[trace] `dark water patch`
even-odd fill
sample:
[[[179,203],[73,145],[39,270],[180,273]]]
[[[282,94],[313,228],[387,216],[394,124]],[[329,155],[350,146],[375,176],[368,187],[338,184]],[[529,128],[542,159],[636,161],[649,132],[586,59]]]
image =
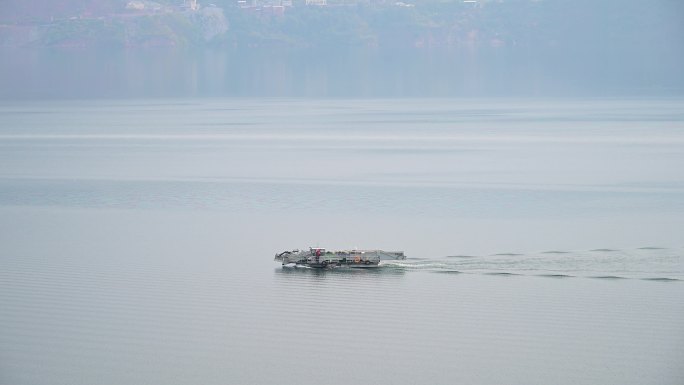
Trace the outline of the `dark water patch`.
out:
[[[195,125],[200,126],[213,127],[234,126],[253,126],[258,124],[259,123],[251,122],[212,122],[208,123],[195,123]]]
[[[451,256],[446,256],[446,258],[477,258],[476,256],[464,255],[455,255]]]
[[[618,280],[627,279],[629,278],[619,276],[606,275],[602,276],[593,276],[589,278],[599,279]]]
[[[556,278],[572,278],[575,276],[564,274],[538,274],[537,276],[543,277]]]
[[[508,272],[487,272],[486,275],[506,276],[515,276],[520,275],[520,274]]]
[[[493,254],[493,256],[521,256],[524,254],[512,253],[496,253],[498,254]]]
[[[173,101],[169,100],[168,102],[166,101],[158,103],[156,102],[147,102],[143,104],[133,104],[125,103],[117,104],[118,107],[140,108],[144,108],[145,111],[149,111],[148,107],[157,107],[180,106],[195,106],[199,104],[197,103],[182,101]]]
[[[432,272],[434,273],[445,274],[463,274],[463,272],[456,270],[436,270]]]
[[[637,249],[640,250],[664,250],[667,248],[657,247],[641,247]]]
[[[541,253],[543,254],[567,254],[570,252],[564,251],[550,250],[552,251],[545,251]]]
[[[446,154],[468,152],[474,152],[478,150],[454,148],[439,148],[435,147],[425,148],[399,147],[389,148],[385,148],[377,146],[370,146],[372,147],[356,148],[350,148],[346,150],[349,152],[376,154],[380,153],[395,154],[399,153],[402,154]],[[321,147],[320,151],[329,151],[326,149]]]
[[[329,182],[319,182],[314,189],[311,183],[304,183],[300,180],[268,179],[247,181],[235,180],[131,179],[127,180],[107,179],[41,179],[1,178],[0,183],[0,206],[50,206],[92,208],[161,209],[187,209],[232,211],[240,213],[292,212],[303,213],[336,214],[342,211],[360,213],[364,215],[391,215],[433,217],[455,217],[471,215],[517,215],[537,210],[539,206],[531,207],[533,202],[544,201],[549,208],[558,206],[569,207],[592,199],[585,194],[546,192],[497,191],[491,198],[493,202],[506,202],[501,204],[481,201],[483,190],[473,189],[456,189],[452,187],[396,186],[390,189],[382,185],[366,185],[361,189],[356,185],[346,185]],[[670,193],[669,198],[649,196],[649,200],[664,202],[671,198],[679,205],[681,200]],[[452,205],[454,199],[465,202],[481,202],[474,205]],[[515,253],[501,253],[495,255],[512,257],[520,255]]]
[[[54,114],[57,112],[45,110],[9,110],[1,112],[6,115],[35,115],[40,114],[44,115],[47,114]]]
[[[598,249],[594,249],[589,251],[596,252],[615,252],[619,250],[604,248],[600,248]]]
[[[648,278],[642,278],[642,280],[651,281],[672,282],[680,281],[680,279],[664,277],[650,277]]]

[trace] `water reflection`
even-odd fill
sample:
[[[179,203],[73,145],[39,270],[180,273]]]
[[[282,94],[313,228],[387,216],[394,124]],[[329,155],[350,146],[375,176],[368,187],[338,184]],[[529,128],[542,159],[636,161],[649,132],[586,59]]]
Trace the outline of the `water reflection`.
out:
[[[540,66],[537,60],[517,51],[504,49],[490,50],[458,49],[436,51],[416,49],[410,50],[383,50],[367,48],[339,48],[333,49],[301,50],[269,49],[203,49],[199,50],[161,49],[142,51],[116,50],[69,50],[47,49],[19,50],[3,49],[0,65],[0,98],[11,99],[170,97],[242,96],[301,97],[391,97],[500,96],[554,94],[559,89],[576,90],[577,79],[571,84],[563,84],[565,77],[555,73],[553,65]],[[603,80],[584,73],[584,87],[589,88]]]
[[[305,279],[318,280],[322,280],[332,278],[362,280],[368,279],[375,280],[382,278],[403,277],[405,274],[405,269],[394,266],[383,266],[376,268],[346,268],[346,267],[327,269],[322,269],[299,267],[283,267],[274,268],[275,277],[286,277],[288,280],[291,277],[301,277]]]

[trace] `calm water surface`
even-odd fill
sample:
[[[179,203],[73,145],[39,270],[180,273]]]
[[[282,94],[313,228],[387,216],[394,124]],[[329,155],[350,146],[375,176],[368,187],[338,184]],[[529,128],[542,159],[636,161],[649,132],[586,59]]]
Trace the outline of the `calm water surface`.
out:
[[[0,384],[232,383],[241,384],[455,383],[676,384],[684,382],[684,244],[681,236],[684,214],[684,100],[386,100],[210,99],[182,100],[30,102],[0,104]],[[333,248],[362,247],[404,250],[410,258],[370,271],[287,269],[272,262],[274,252],[317,245]]]

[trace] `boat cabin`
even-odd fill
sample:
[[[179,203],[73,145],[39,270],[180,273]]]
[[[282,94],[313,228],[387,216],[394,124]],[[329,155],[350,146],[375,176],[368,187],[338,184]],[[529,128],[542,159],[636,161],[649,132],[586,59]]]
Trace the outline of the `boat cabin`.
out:
[[[324,248],[315,247],[310,247],[310,249],[311,255],[316,256],[320,256],[325,254],[326,253],[326,249]]]

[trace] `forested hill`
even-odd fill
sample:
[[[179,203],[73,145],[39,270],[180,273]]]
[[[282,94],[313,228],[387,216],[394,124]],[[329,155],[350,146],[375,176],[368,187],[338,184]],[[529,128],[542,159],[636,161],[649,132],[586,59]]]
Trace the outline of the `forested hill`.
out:
[[[555,49],[559,48],[592,47],[598,50],[618,50],[640,48],[663,50],[681,50],[681,38],[684,34],[684,2],[677,0],[638,1],[634,0],[515,0],[479,1],[421,0],[400,2],[377,0],[329,0],[326,6],[305,5],[305,0],[291,2],[292,6],[278,7],[281,1],[239,2],[232,0],[212,0],[193,10],[183,6],[183,0],[132,1],[116,0],[4,0],[0,6],[0,46],[56,46],[101,47],[170,46],[263,47],[360,46],[383,47],[478,47],[526,49],[532,48]]]

